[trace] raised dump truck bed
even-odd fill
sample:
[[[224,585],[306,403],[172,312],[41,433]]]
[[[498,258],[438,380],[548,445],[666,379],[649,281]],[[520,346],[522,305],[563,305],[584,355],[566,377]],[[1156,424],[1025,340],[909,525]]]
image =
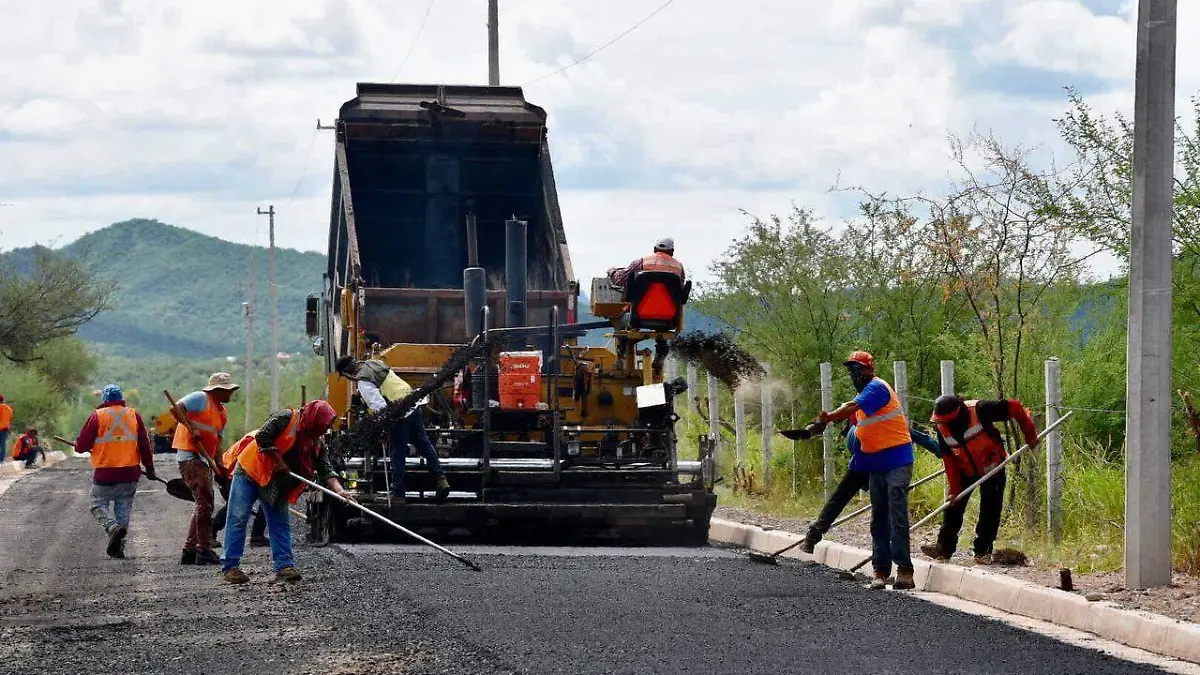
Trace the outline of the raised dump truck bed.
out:
[[[677,458],[672,397],[679,389],[656,384],[647,352],[623,360],[608,349],[578,346],[574,338],[584,328],[575,322],[578,291],[562,225],[547,140],[546,111],[526,101],[519,87],[358,84],[357,96],[343,105],[338,117],[326,287],[322,296],[310,296],[309,333],[319,338],[329,374],[326,396],[340,414],[339,434],[330,447],[361,503],[425,534],[535,543],[583,538],[634,543],[705,543],[713,506],[711,460],[681,461]],[[383,446],[349,442],[365,411],[349,382],[332,371],[335,360],[342,355],[381,359],[415,388],[438,376],[428,404],[419,409],[454,490],[445,504],[433,501],[433,479],[422,459],[409,452],[405,501],[389,497],[391,459]],[[391,533],[316,494],[309,501],[310,536],[316,541],[387,538]],[[499,373],[502,352],[541,353],[541,371],[515,396]],[[468,267],[472,279],[484,278],[468,308],[463,279]],[[640,405],[635,390],[656,389],[659,403]],[[469,361],[445,368],[469,343],[476,345]],[[660,333],[632,339],[663,339]]]

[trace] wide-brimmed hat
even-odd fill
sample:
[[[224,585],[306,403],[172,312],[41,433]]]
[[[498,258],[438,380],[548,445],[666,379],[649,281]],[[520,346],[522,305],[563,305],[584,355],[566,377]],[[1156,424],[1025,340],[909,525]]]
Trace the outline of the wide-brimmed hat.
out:
[[[240,385],[234,384],[232,376],[228,373],[217,372],[211,375],[208,381],[208,385],[202,390],[207,392],[218,389],[234,391],[240,388]]]

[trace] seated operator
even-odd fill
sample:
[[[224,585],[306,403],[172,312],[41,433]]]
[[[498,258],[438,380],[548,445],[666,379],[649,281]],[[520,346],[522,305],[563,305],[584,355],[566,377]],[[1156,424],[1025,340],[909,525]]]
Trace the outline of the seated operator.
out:
[[[606,273],[614,286],[623,289],[628,279],[636,273],[646,271],[667,272],[675,274],[680,277],[681,282],[687,281],[683,264],[673,257],[674,251],[673,238],[662,238],[655,244],[652,253],[641,258],[636,259],[623,269],[619,268],[610,268]]]

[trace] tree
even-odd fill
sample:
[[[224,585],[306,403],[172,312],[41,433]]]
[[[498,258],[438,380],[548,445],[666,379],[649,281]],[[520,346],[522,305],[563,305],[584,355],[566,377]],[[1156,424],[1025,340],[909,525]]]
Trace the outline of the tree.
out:
[[[107,307],[112,290],[111,286],[99,281],[78,262],[39,246],[35,251],[32,269],[26,274],[11,268],[0,268],[0,354],[11,361],[27,361],[34,358],[39,347],[58,339],[70,336]]]

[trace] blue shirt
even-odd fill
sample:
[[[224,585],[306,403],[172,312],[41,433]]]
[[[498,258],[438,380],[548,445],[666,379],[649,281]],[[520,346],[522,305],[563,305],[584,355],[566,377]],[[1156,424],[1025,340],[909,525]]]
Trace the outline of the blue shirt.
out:
[[[850,466],[850,470],[874,472],[884,472],[907,465],[914,463],[914,450],[911,442],[899,445],[874,453],[863,453],[855,435]],[[891,399],[891,392],[882,379],[874,378],[858,395],[855,400],[861,410],[868,416],[874,414],[884,407]],[[848,434],[848,446],[850,443]]]

